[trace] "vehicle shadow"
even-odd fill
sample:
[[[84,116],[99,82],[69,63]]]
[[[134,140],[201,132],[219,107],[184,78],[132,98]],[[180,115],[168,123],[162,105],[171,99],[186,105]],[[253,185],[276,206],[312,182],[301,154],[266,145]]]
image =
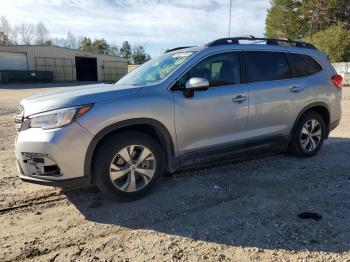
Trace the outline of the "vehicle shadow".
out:
[[[170,178],[165,178],[151,195],[133,202],[121,202],[105,199],[98,190],[81,190],[69,191],[65,193],[69,199],[84,216],[87,220],[132,229],[145,229],[182,237],[232,246],[254,247],[268,249],[302,250],[336,252],[349,251],[350,247],[350,160],[350,138],[329,138],[319,154],[313,158],[301,159],[282,154],[194,171],[179,173]]]

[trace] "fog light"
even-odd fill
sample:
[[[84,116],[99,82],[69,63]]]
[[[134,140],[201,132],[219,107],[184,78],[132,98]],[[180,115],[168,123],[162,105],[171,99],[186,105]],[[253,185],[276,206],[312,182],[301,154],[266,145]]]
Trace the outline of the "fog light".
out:
[[[60,169],[57,164],[52,157],[46,154],[36,153],[32,153],[24,152],[22,153],[23,157],[23,162],[26,166],[29,171],[30,174],[34,176],[62,176]]]

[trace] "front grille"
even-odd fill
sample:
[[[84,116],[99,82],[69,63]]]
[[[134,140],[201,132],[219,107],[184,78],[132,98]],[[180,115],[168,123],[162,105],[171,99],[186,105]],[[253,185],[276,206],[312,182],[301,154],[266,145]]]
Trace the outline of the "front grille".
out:
[[[14,117],[15,125],[17,131],[19,132],[21,130],[23,121],[24,119],[24,110],[23,106],[20,105],[17,109],[17,110]]]

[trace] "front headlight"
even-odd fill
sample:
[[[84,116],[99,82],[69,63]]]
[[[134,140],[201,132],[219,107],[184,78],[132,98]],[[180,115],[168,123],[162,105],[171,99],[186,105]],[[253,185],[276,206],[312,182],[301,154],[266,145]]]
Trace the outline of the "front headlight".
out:
[[[83,106],[66,108],[50,111],[29,116],[30,123],[30,127],[35,128],[51,129],[56,128],[62,127],[71,123],[79,118],[91,109],[92,105],[85,105]]]

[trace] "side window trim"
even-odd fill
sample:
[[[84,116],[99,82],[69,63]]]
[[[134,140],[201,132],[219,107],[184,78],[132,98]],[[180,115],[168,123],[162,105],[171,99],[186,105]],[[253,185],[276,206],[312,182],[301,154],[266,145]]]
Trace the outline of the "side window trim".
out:
[[[239,57],[240,59],[240,84],[245,84],[247,83],[247,79],[246,64],[245,53],[244,51],[240,51]]]
[[[292,79],[293,77],[293,68],[288,58],[288,54],[287,52],[283,52],[283,57],[284,55],[286,62],[287,60],[287,64],[289,68],[289,78],[287,79]]]
[[[291,74],[292,72],[291,78],[298,78],[297,75],[297,73],[295,65],[293,62],[292,58],[291,57],[291,53],[287,52],[289,53],[286,53],[286,57],[289,65],[291,69]]]
[[[226,53],[238,53],[240,69],[240,80],[238,84],[234,84],[237,85],[244,83],[242,81],[244,78],[244,82],[246,78],[244,74],[242,68],[243,70],[242,65],[244,66],[244,70],[245,72],[245,67],[243,59],[243,51],[241,50],[223,50],[225,51],[220,51],[213,53],[211,53],[203,57],[188,68],[186,71],[176,78],[176,80],[169,86],[171,86],[170,89],[171,92],[181,91],[183,90],[177,87],[178,81],[188,73],[192,68],[196,66],[203,61],[208,58],[215,55],[218,55]],[[212,86],[214,87],[209,87],[211,88],[226,87],[224,86]],[[243,72],[243,76],[242,74]]]

